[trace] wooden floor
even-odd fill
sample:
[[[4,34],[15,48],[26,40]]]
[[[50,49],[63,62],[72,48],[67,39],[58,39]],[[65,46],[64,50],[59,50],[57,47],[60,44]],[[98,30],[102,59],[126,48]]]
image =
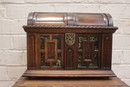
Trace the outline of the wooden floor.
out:
[[[26,72],[22,75],[25,77],[113,77],[116,75],[110,70],[29,70],[25,71]]]

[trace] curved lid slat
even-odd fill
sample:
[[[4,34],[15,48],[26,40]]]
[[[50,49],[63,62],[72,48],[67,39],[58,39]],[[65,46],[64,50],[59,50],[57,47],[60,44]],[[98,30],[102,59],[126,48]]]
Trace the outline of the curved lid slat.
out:
[[[110,14],[100,13],[62,13],[46,12],[33,12],[29,14],[28,19],[27,25],[60,25],[75,26],[113,26],[112,17],[111,18]]]

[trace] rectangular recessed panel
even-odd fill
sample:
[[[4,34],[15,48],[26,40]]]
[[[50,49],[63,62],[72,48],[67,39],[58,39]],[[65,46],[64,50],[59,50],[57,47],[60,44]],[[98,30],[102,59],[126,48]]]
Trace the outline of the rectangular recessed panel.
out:
[[[47,69],[45,70],[51,69],[55,70],[56,69],[61,69],[61,67],[63,63],[62,64],[63,60],[63,39],[64,41],[63,36],[63,34],[43,34],[41,35],[40,36],[40,53],[39,58],[40,56],[40,62],[39,60],[40,64],[40,69]]]
[[[57,62],[57,40],[45,40],[45,62],[50,62],[48,63]]]
[[[83,41],[83,61],[88,62],[94,61],[93,60],[94,48],[93,50],[94,46],[94,42],[92,40],[91,42]]]
[[[48,59],[55,59],[55,43],[54,42],[50,42],[47,44],[48,50],[47,54],[48,52]]]
[[[78,69],[96,69],[100,68],[99,61],[100,63],[100,52],[99,50],[101,49],[99,49],[101,41],[99,41],[100,37],[99,35],[89,34],[84,35],[86,34],[79,34],[78,39],[78,56],[77,54],[78,60],[76,61],[78,61],[77,65]]]

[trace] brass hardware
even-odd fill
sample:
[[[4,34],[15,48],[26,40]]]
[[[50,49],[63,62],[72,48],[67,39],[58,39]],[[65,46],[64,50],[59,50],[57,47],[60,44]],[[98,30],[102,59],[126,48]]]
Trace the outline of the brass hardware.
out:
[[[65,40],[66,44],[70,46],[74,44],[75,42],[75,33],[65,33]]]

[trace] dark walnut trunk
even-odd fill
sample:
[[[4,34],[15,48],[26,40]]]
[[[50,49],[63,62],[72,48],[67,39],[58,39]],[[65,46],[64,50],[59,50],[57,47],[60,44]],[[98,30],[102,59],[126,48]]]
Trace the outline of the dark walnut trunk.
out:
[[[28,17],[28,23],[26,26],[22,26],[27,33],[27,69],[23,75],[23,76],[28,77],[111,77],[116,75],[111,71],[112,44],[112,35],[117,29],[118,28],[113,26],[113,25],[111,16],[109,14],[101,13],[100,14],[96,13],[51,13],[37,12],[33,12],[35,13],[30,13]]]

